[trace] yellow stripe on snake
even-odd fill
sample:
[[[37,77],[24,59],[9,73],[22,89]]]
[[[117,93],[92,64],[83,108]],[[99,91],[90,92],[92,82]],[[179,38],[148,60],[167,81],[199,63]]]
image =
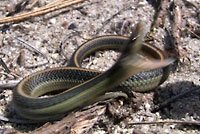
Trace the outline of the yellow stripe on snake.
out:
[[[103,95],[107,92],[114,92],[116,88],[126,90],[132,90],[142,92],[148,91],[158,86],[166,80],[169,74],[169,70],[168,68],[169,64],[173,62],[173,59],[167,59],[162,51],[157,48],[147,44],[143,43],[145,34],[142,24],[138,24],[137,29],[130,38],[122,36],[103,36],[92,39],[85,43],[74,53],[70,62],[70,67],[64,67],[52,68],[33,73],[23,79],[14,91],[13,98],[14,106],[18,114],[25,118],[38,121],[51,120],[55,119],[60,116],[80,108],[93,101],[98,97]],[[122,52],[122,53],[118,61],[108,71],[104,72],[89,69],[81,68],[81,63],[84,58],[93,52],[99,50],[106,50],[108,49],[113,49]],[[62,91],[61,93],[46,97],[40,97],[43,95],[55,91]],[[149,60],[143,60],[139,54],[148,57]]]

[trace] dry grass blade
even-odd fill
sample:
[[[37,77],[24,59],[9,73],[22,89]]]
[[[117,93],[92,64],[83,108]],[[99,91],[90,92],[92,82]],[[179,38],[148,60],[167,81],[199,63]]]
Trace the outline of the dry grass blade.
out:
[[[12,22],[18,21],[32,17],[38,16],[41,15],[54,11],[70,6],[84,1],[86,0],[66,0],[68,1],[64,0],[57,0],[53,2],[48,4],[47,5],[37,9],[33,11],[22,13],[14,16],[8,17],[7,17],[0,19],[0,24]]]
[[[31,9],[37,4],[39,0],[34,0],[29,6],[28,4],[28,9]]]
[[[48,57],[43,53],[36,48],[32,45],[22,39],[18,37],[14,38],[23,44],[23,46],[24,46],[30,50],[35,52],[41,55],[48,61]]]

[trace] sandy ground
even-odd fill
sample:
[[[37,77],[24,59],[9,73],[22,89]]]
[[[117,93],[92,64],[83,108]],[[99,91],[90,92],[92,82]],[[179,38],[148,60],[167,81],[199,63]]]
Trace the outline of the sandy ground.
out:
[[[24,21],[13,24],[8,24],[6,29],[1,24],[0,43],[0,55],[3,60],[11,71],[20,76],[16,80],[12,75],[8,75],[2,67],[0,67],[0,78],[2,83],[13,81],[18,81],[28,75],[39,70],[66,65],[75,49],[87,40],[102,35],[122,35],[126,36],[130,35],[130,29],[140,21],[143,21],[149,30],[154,17],[155,9],[151,1],[115,0],[89,0],[77,5],[47,14],[39,17],[35,17]],[[185,52],[186,56],[180,58],[181,63],[175,72],[172,73],[167,81],[163,84],[154,93],[136,94],[141,97],[143,102],[139,107],[137,112],[130,113],[130,116],[126,117],[126,121],[158,121],[167,119],[172,120],[185,120],[189,121],[200,120],[200,94],[199,90],[191,93],[175,101],[165,108],[158,112],[152,113],[150,109],[155,105],[171,97],[191,89],[195,87],[199,87],[200,71],[199,67],[200,65],[200,42],[199,37],[193,37],[190,32],[181,36],[180,44]],[[111,118],[105,115],[90,131],[90,133],[100,134],[109,133],[159,133],[166,134],[170,133],[195,134],[200,133],[199,127],[194,126],[189,126],[173,124],[145,125],[137,125],[127,126],[123,120],[117,123]],[[95,53],[95,57],[91,57],[85,60],[84,66],[93,69],[105,70],[112,66],[116,60],[117,54],[112,51]],[[182,10],[183,28],[180,30],[184,31],[187,27],[188,23],[195,27],[200,28],[199,21],[197,17],[197,12],[194,7],[183,5]],[[13,108],[5,110],[5,108],[12,99],[12,90],[8,89],[6,90],[0,89],[0,105],[1,103],[0,115],[11,112]],[[154,44],[163,50],[165,44],[166,34],[164,27],[156,27],[154,34]],[[42,56],[24,47],[16,38],[21,38],[37,48],[48,57],[50,63],[44,64],[47,60]],[[5,7],[11,2],[0,0],[0,17],[6,16]],[[0,122],[0,131],[4,129],[15,129],[16,124]],[[20,65],[19,56],[24,53],[24,62]],[[19,131],[24,131],[27,125],[20,126]],[[193,0],[200,8],[200,1]],[[170,22],[166,20],[166,26],[171,27]],[[39,2],[40,7],[46,2]],[[43,64],[38,67],[31,67],[39,64]]]

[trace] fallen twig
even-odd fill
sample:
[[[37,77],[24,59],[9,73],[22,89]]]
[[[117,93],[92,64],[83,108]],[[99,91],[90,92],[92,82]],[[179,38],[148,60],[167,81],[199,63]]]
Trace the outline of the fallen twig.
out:
[[[150,122],[146,121],[145,123],[145,121],[141,122],[129,122],[128,125],[142,125],[155,124],[159,125],[160,124],[175,124],[190,125],[195,125],[199,126],[200,125],[200,121],[189,121],[175,120],[168,120],[166,121],[154,121]]]
[[[4,83],[0,83],[0,89],[12,89],[16,87],[19,82],[19,80],[9,80],[8,82]]]
[[[37,123],[33,121],[27,120],[18,119],[8,118],[2,115],[0,115],[0,121],[12,123],[19,124],[37,124]]]
[[[172,32],[173,40],[172,38],[173,44],[178,53],[177,54],[181,56],[184,56],[185,54],[180,42],[181,34],[181,30],[180,30],[182,27],[182,17],[181,4],[180,0],[176,0],[175,2],[174,0],[174,6],[173,13],[174,19],[172,27]]]
[[[10,70],[2,59],[1,57],[0,59],[0,66],[1,64],[7,74],[5,75],[9,75],[7,76],[11,75],[17,78],[18,77],[20,76],[11,71]]]
[[[36,48],[32,46],[32,45],[20,38],[15,38],[20,42],[27,48],[32,51],[36,52],[38,54],[42,55],[47,61],[34,65],[25,65],[25,68],[34,68],[45,65],[49,63],[49,60],[47,56]]]
[[[200,36],[199,36],[194,32],[190,30],[190,29],[186,27],[187,31],[188,31],[197,38],[200,39]]]
[[[11,79],[14,79],[16,76],[16,74],[13,75],[13,73],[9,73],[9,74],[5,72],[0,72],[1,75],[5,75],[7,77]]]
[[[35,4],[38,3],[39,0],[34,0],[29,6],[28,4],[28,9],[32,9]]]
[[[7,17],[0,19],[0,24],[6,23],[19,21],[25,19],[41,15],[54,11],[64,8],[68,6],[70,6],[84,1],[86,0],[57,0],[44,6],[35,10],[28,12],[23,13],[13,16]]]
[[[72,125],[76,122],[76,120],[74,116],[74,114],[71,114],[67,116],[60,121],[58,121],[53,124],[49,123],[49,122],[45,124],[39,128],[33,131],[32,133],[37,134],[60,134],[69,133]]]
[[[18,37],[15,38],[15,39],[22,43],[24,46],[30,50],[35,52],[41,55],[46,59],[47,59],[48,62],[48,57],[43,53],[36,48],[34,47],[30,44],[22,39]]]
[[[54,122],[53,124],[49,123],[44,124],[44,125],[37,129],[32,132],[32,133],[37,134],[50,134],[48,133],[55,134],[66,134],[64,133],[71,134],[77,134],[88,133],[88,132],[99,119],[101,115],[105,114],[106,108],[106,106],[102,106],[94,105],[90,107],[90,108],[83,111],[81,111],[73,113],[70,114],[61,120],[59,121]]]
[[[25,65],[25,68],[29,69],[34,68],[40,67],[45,65],[49,63],[48,61],[44,61],[46,62],[42,62],[34,65]]]
[[[163,0],[158,4],[160,4],[159,7],[158,6],[156,10],[158,11],[155,12],[154,19],[151,25],[150,31],[153,31],[155,27],[157,27],[159,25],[164,25],[165,21],[165,19],[167,16],[167,14],[169,6],[169,1],[167,0]]]
[[[11,72],[1,57],[0,59],[0,63],[5,70],[5,72],[9,74]]]

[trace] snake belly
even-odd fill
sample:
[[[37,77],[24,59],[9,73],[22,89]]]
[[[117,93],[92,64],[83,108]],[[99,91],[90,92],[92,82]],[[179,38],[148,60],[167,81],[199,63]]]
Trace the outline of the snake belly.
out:
[[[101,36],[88,41],[79,47],[72,57],[69,65],[72,67],[64,67],[52,68],[44,70],[31,74],[23,79],[18,85],[13,95],[13,100],[15,108],[18,114],[25,118],[33,120],[42,121],[52,119],[59,117],[65,113],[72,111],[81,107],[86,103],[93,100],[97,97],[102,95],[106,92],[111,90],[118,86],[120,88],[127,90],[132,90],[142,92],[150,91],[152,89],[158,86],[166,80],[168,76],[169,72],[168,66],[156,69],[150,71],[146,71],[138,73],[136,68],[134,72],[128,65],[129,61],[124,60],[123,63],[120,62],[109,70],[103,73],[99,71],[89,69],[81,68],[81,63],[84,58],[95,51],[99,50],[103,50],[112,49],[121,52],[126,45],[131,40],[127,37],[121,36]],[[160,60],[164,60],[165,56],[162,51],[157,48],[150,45],[143,43],[141,51],[145,56],[150,56],[151,58]],[[46,97],[39,97],[51,92],[62,92],[58,94]],[[111,86],[109,84],[115,81]]]

